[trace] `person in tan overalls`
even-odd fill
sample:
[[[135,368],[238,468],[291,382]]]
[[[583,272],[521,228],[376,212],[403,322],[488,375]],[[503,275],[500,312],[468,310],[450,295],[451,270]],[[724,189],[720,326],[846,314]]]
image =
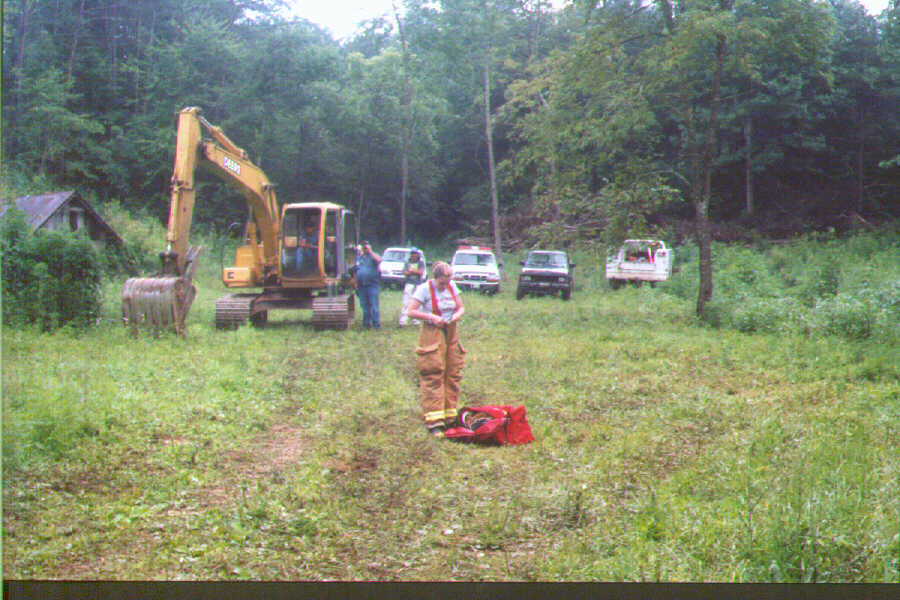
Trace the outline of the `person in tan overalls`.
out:
[[[465,353],[458,336],[458,322],[464,313],[464,307],[457,286],[451,281],[452,269],[446,262],[437,262],[432,268],[432,278],[416,287],[407,312],[408,317],[422,321],[417,347],[415,348],[425,426],[431,434],[442,438],[445,429],[456,421],[459,390]]]

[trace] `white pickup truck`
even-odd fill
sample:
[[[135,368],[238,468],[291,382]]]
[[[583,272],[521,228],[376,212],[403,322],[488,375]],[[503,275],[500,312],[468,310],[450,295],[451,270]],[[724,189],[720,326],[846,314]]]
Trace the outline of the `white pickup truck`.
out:
[[[657,282],[666,280],[671,276],[674,256],[672,249],[668,248],[662,240],[636,239],[630,239],[625,241],[616,254],[609,257],[606,263],[606,277],[612,289],[617,289],[627,281],[631,281],[638,285],[642,282],[648,282],[653,286]]]
[[[459,288],[478,290],[488,294],[495,294],[500,291],[500,277],[497,260],[490,247],[482,246],[461,245],[454,254],[451,263],[453,271],[453,280]]]

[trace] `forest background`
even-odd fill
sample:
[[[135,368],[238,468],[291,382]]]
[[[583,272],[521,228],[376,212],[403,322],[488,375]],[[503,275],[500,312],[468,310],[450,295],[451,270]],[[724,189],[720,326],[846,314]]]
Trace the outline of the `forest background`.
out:
[[[576,2],[556,11],[546,2],[479,1],[403,2],[394,20],[374,19],[341,44],[310,22],[288,17],[280,0],[6,1],[3,8],[3,170],[13,188],[75,187],[100,209],[117,204],[133,213],[166,219],[176,112],[193,104],[244,148],[275,184],[282,202],[329,198],[353,207],[362,217],[363,235],[377,241],[424,243],[490,233],[492,201],[503,231],[501,244],[616,242],[628,233],[654,231],[676,244],[691,234],[698,203],[705,203],[714,237],[728,238],[737,223],[776,237],[811,228],[843,227],[897,216],[900,181],[900,8],[895,0],[876,18],[855,1],[691,2]],[[202,232],[223,232],[247,216],[234,191],[210,176],[202,182],[194,224]]]

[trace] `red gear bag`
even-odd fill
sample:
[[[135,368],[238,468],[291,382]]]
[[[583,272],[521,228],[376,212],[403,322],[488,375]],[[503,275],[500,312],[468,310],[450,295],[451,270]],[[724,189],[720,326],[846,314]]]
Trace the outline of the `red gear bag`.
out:
[[[526,411],[524,406],[480,406],[463,408],[459,413],[455,425],[444,432],[444,437],[457,441],[505,445],[513,445],[529,443],[535,439],[526,418]]]

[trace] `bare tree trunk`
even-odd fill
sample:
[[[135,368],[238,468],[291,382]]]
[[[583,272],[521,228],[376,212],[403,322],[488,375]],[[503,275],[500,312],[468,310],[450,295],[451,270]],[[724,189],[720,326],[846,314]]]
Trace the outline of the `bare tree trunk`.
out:
[[[119,66],[118,61],[118,40],[117,30],[121,19],[120,8],[118,5],[108,4],[105,11],[106,17],[106,28],[107,42],[109,54],[109,65],[111,88],[114,92],[118,92],[118,70]]]
[[[80,33],[84,23],[84,12],[85,0],[81,0],[78,15],[78,25],[74,32],[67,67],[66,82],[71,84],[74,63],[79,39]]]
[[[755,204],[753,184],[752,157],[753,148],[752,139],[752,119],[747,115],[744,124],[744,132],[746,153],[745,164],[745,186],[746,214],[751,217],[755,211]]]
[[[401,176],[402,180],[401,187],[400,210],[400,219],[401,223],[400,232],[400,239],[401,243],[405,244],[407,239],[406,214],[407,210],[408,179],[408,155],[409,141],[406,130],[404,128],[404,135],[401,159]]]
[[[153,45],[155,33],[155,27],[157,19],[157,11],[153,9],[152,14],[151,21],[148,33],[147,43],[141,50],[142,55],[146,62],[150,62],[146,60],[149,54],[148,50]],[[140,94],[138,85],[136,82],[136,89],[137,93],[136,97],[142,98],[140,110],[141,114],[146,114],[150,97],[150,93]],[[135,79],[139,82],[139,77]],[[147,65],[145,68],[149,68]]]
[[[490,51],[489,42],[485,42],[485,47],[483,68],[484,106],[485,132],[487,144],[492,217],[494,248],[502,275],[504,274],[503,267],[501,236],[499,221],[498,198],[496,183],[493,147],[490,95]]]
[[[857,166],[856,207],[856,212],[861,215],[863,210],[864,188],[864,142],[863,137],[860,133],[859,137],[857,151]]]
[[[709,225],[709,205],[711,193],[712,160],[716,145],[718,115],[721,83],[727,38],[722,32],[717,35],[716,52],[716,62],[712,84],[710,114],[704,147],[701,167],[703,186],[695,205],[696,209],[700,279],[696,313],[701,316],[706,305],[713,297],[713,281],[711,247],[711,233]],[[721,5],[725,5],[727,0],[722,0]]]
[[[410,81],[408,48],[403,25],[396,3],[392,3],[401,43],[404,78],[404,93],[403,102],[404,108],[402,138],[401,163],[401,175],[400,220],[400,241],[405,244],[407,240],[406,221],[408,189],[408,175],[409,150],[411,142],[413,122],[412,113],[412,97]]]
[[[670,0],[657,0],[657,3],[663,15],[663,16],[667,31],[670,33],[674,32],[675,28],[674,10]]]
[[[716,35],[715,62],[710,101],[710,115],[701,157],[696,138],[696,112],[689,106],[685,121],[686,127],[686,144],[691,173],[690,192],[695,208],[696,228],[699,256],[699,287],[696,311],[698,315],[702,315],[705,307],[713,295],[713,280],[711,246],[711,234],[709,220],[709,206],[711,193],[712,160],[716,147],[717,125],[723,68],[727,38],[723,32]],[[676,25],[672,3],[668,0],[656,0],[663,15],[668,33],[675,32]],[[733,0],[719,0],[719,10],[724,11],[730,10]]]
[[[551,140],[549,152],[549,162],[551,178],[550,185],[550,195],[553,208],[553,217],[554,221],[558,221],[560,217],[559,204],[557,159],[556,150],[556,142]],[[550,111],[551,107],[540,90],[538,90],[538,96],[540,100],[542,108],[546,111]]]
[[[20,105],[22,98],[22,74],[26,50],[26,41],[30,35],[30,19],[36,7],[36,0],[25,1],[21,12],[16,33],[18,35],[19,43],[13,63],[12,73],[14,80],[11,90],[2,90],[5,95],[4,104],[8,103],[12,106]],[[19,110],[11,110],[4,114],[5,120],[3,124],[10,131],[15,131],[20,112]],[[4,150],[8,152],[15,147],[16,141],[9,140],[16,140],[17,136],[6,135],[3,139]]]
[[[711,248],[711,235],[708,216],[709,200],[704,194],[695,204],[696,226],[698,239],[699,261],[699,288],[696,309],[696,315],[702,315],[706,305],[712,298],[713,292],[713,282]]]
[[[360,185],[359,194],[357,208],[357,217],[355,221],[356,227],[356,239],[359,240],[360,238],[360,234],[361,222],[363,217],[362,213],[364,208],[365,193],[364,192],[364,186]]]
[[[534,25],[530,33],[529,40],[529,49],[528,58],[525,64],[531,64],[538,55],[542,21],[542,4],[541,0],[536,0],[534,14],[532,21]],[[526,10],[523,2],[523,10]]]
[[[17,56],[13,67],[20,71],[24,64],[26,41],[29,35],[29,31],[30,17],[36,6],[36,1],[25,2],[21,15],[19,30],[19,46]]]

